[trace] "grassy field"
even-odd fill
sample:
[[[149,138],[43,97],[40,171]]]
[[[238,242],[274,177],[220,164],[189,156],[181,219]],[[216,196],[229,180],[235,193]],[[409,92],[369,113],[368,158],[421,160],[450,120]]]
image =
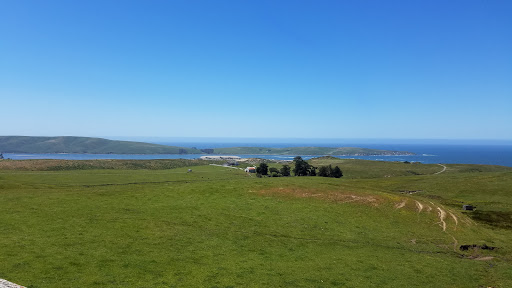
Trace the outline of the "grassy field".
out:
[[[0,277],[31,288],[52,287],[502,287],[512,287],[512,228],[495,213],[512,213],[512,168],[475,165],[448,165],[445,172],[435,175],[444,167],[433,165],[347,160],[320,159],[314,165],[336,164],[340,166],[346,176],[340,179],[316,177],[257,178],[240,170],[207,165],[188,167],[186,163],[141,165],[137,170],[130,164],[118,164],[114,170],[101,166],[56,170],[40,163],[37,169],[13,170],[4,166],[0,173]],[[474,248],[461,252],[459,246],[463,244],[499,247],[493,250]],[[470,202],[478,207],[476,212],[462,213],[461,204]],[[422,190],[414,194],[401,194],[400,190]],[[493,215],[490,219],[474,213]]]

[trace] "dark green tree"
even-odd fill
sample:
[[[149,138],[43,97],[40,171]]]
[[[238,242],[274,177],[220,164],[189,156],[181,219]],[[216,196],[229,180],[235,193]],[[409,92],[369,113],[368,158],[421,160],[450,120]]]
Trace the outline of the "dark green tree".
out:
[[[268,175],[268,165],[265,163],[260,163],[258,167],[256,169],[257,174],[264,175]]]
[[[287,165],[283,165],[283,166],[280,170],[281,175],[284,176],[290,176],[290,170],[291,170],[289,166]]]
[[[310,167],[308,173],[309,176],[315,176],[317,175],[316,172],[317,167],[311,166]]]
[[[330,177],[329,172],[328,166],[321,166],[319,167],[318,176],[325,177]]]
[[[299,156],[297,156],[294,158],[295,166],[293,170],[295,176],[305,176],[309,175],[310,168],[311,166]]]
[[[341,170],[338,166],[335,166],[335,168],[333,170],[331,177],[337,178],[341,178],[343,175],[343,174]]]
[[[277,168],[273,167],[270,167],[272,168],[268,168],[270,169],[268,170],[270,174],[274,173],[279,174],[279,170]]]

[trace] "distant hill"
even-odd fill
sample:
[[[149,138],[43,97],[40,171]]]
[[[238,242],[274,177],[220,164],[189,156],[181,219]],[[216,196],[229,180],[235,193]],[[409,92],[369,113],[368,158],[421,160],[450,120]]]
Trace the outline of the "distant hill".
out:
[[[328,147],[301,147],[279,148],[251,147],[239,147],[207,149],[201,149],[162,145],[140,142],[110,140],[101,138],[81,137],[66,136],[56,137],[9,136],[0,136],[0,152],[7,153],[31,153],[35,154],[58,153],[99,154],[214,154],[255,155],[323,155],[346,156],[401,155],[414,155],[414,153],[402,151],[393,151],[363,148],[349,147],[330,148]]]
[[[197,149],[162,145],[139,142],[110,140],[101,138],[81,137],[74,137],[70,136],[60,137],[43,137],[21,136],[0,136],[0,152],[7,153],[33,153],[37,154],[50,153],[77,153],[100,154],[198,154],[203,152]]]
[[[347,147],[329,148],[331,147],[300,147],[278,148],[250,147],[235,147],[231,148],[219,148],[213,149],[213,154],[244,154],[267,155],[324,155],[347,156],[372,156],[395,155],[414,155],[414,153],[402,151],[395,151],[372,149],[365,148]]]

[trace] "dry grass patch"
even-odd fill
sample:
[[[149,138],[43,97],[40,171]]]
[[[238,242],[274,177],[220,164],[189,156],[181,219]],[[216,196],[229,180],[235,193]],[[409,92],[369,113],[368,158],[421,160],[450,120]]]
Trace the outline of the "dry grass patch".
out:
[[[259,195],[265,195],[285,197],[302,198],[312,198],[339,203],[354,203],[377,206],[385,201],[382,197],[375,195],[366,195],[361,193],[357,193],[349,191],[342,191],[319,189],[292,187],[278,187],[274,188],[259,191]]]

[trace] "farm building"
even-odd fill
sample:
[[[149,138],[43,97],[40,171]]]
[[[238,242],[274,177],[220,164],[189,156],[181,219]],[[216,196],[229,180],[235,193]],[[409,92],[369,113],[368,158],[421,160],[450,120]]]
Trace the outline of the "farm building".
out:
[[[256,167],[247,167],[245,170],[245,172],[250,173],[256,173]]]

